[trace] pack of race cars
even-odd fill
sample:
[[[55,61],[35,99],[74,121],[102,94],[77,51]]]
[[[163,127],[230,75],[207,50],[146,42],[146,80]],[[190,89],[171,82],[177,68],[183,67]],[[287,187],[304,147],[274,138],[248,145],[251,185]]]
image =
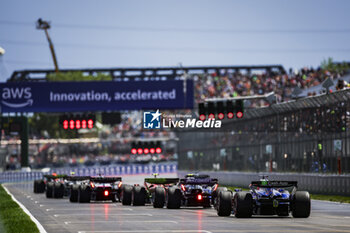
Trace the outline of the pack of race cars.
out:
[[[123,184],[121,177],[115,176],[89,176],[61,175],[54,174],[50,175],[44,175],[42,180],[34,180],[34,193],[45,193],[47,198],[59,198],[68,197],[70,202],[88,203],[92,201],[105,201],[120,202],[124,205],[142,206],[150,203],[155,208],[163,208],[164,206],[170,209],[178,209],[182,207],[198,207],[209,208],[213,207],[216,209],[218,216],[228,216],[233,215],[238,218],[248,218],[254,215],[266,215],[289,216],[290,212],[294,218],[306,218],[310,216],[311,208],[310,194],[305,191],[297,191],[297,181],[269,181],[265,175],[258,181],[251,182],[249,191],[243,191],[237,188],[235,191],[229,190],[225,187],[219,187],[218,179],[212,178],[208,175],[202,174],[188,174],[183,179],[175,178],[159,178],[157,174],[153,174],[153,177],[146,178],[143,185],[135,184],[136,185]]]

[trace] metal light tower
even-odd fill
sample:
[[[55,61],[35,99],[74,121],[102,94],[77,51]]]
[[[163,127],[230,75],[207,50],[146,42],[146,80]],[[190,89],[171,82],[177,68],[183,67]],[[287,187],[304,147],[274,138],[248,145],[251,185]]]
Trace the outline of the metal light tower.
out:
[[[40,17],[36,23],[36,28],[44,30],[48,41],[49,45],[53,60],[55,66],[55,70],[57,74],[59,71],[58,65],[55,52],[54,49],[54,47],[48,32],[48,29],[50,29],[50,22],[42,20]]]

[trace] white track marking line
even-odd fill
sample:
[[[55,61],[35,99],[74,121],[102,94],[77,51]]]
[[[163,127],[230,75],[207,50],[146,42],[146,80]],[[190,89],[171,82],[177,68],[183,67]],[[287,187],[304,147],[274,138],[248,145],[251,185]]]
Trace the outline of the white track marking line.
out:
[[[122,230],[118,231],[78,231],[78,233],[96,232],[104,232],[123,233],[123,232],[128,233],[148,232],[163,232],[178,233],[212,233],[211,231],[203,230]]]
[[[20,207],[30,218],[36,225],[40,233],[47,233],[43,226],[40,223],[29,211],[26,207],[15,198],[3,184],[3,187],[5,190],[11,197]]]
[[[118,222],[121,223],[134,223],[138,222],[143,223],[171,223],[178,224],[178,222],[174,221],[167,220],[161,221],[163,220],[156,221],[158,220],[152,221],[153,220],[149,221],[145,220],[146,221],[139,220],[141,221],[136,220],[132,221],[125,220]],[[76,222],[67,221],[63,222],[67,225],[70,224],[78,224],[91,223],[91,221],[80,221]],[[112,221],[110,220],[108,221],[94,221],[94,223],[107,223]],[[116,223],[115,220],[114,221],[113,219],[114,223]]]
[[[108,216],[154,216],[151,214],[108,214]],[[64,216],[62,217],[69,216],[91,216],[91,214],[55,214],[52,216],[57,217]]]

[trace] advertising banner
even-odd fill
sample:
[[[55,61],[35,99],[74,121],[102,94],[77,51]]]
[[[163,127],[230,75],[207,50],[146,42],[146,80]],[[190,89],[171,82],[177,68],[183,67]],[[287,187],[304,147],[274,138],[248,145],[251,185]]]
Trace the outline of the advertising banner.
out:
[[[193,81],[188,79],[185,86],[187,90],[184,90],[184,81],[178,80],[172,80],[168,81],[139,81],[117,82],[110,81],[98,82],[30,82],[0,83],[0,103],[2,113],[19,112],[69,112],[102,111],[137,110],[148,109],[192,109],[194,100],[193,93]]]

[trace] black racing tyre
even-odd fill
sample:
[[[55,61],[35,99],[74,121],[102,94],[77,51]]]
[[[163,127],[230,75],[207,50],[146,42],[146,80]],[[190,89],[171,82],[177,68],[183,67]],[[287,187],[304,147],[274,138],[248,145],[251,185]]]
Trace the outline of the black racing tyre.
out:
[[[56,198],[63,198],[64,194],[64,184],[57,182],[59,183],[54,183],[53,192],[53,197]]]
[[[78,202],[78,198],[79,186],[78,184],[73,184],[71,187],[69,200],[71,201],[69,202]]]
[[[168,197],[167,204],[167,208],[172,209],[179,209],[181,206],[182,195],[181,191],[179,187],[170,187],[168,191]]]
[[[140,206],[145,205],[146,199],[146,192],[145,187],[141,186],[134,186],[133,191],[133,205],[136,206]]]
[[[85,184],[83,184],[79,186],[78,193],[78,202],[81,203],[89,203],[91,198],[91,190],[89,186]]]
[[[129,185],[125,185],[125,187],[123,184],[122,193],[122,205],[131,205],[132,201],[132,197],[133,187]]]
[[[156,187],[155,190],[154,194],[154,198],[153,207],[156,208],[163,208],[165,203],[165,189],[162,187]]]
[[[248,218],[252,216],[253,210],[253,199],[251,193],[247,192],[237,192],[234,197],[234,201],[233,208],[235,215],[238,218]]]
[[[216,207],[218,216],[230,216],[230,215],[232,211],[232,193],[228,191],[222,191],[217,195],[219,195],[217,198],[217,205]]]
[[[41,179],[39,180],[35,180],[34,183],[34,193],[44,193],[45,191],[45,182]]]
[[[311,202],[309,193],[306,191],[296,191],[295,195],[293,196],[292,205],[292,213],[293,217],[298,218],[307,218],[310,216],[311,208]]]
[[[219,195],[220,191],[221,192],[227,191],[227,188],[225,187],[219,187],[214,191],[212,193],[212,197],[211,201],[212,199],[212,204],[213,204],[215,208],[217,200],[217,199]]]
[[[48,182],[46,186],[46,197],[48,198],[52,198],[53,196],[54,183],[52,182]]]
[[[218,197],[220,192],[228,191],[226,187],[219,187],[214,191],[212,193],[212,199],[214,199]]]

